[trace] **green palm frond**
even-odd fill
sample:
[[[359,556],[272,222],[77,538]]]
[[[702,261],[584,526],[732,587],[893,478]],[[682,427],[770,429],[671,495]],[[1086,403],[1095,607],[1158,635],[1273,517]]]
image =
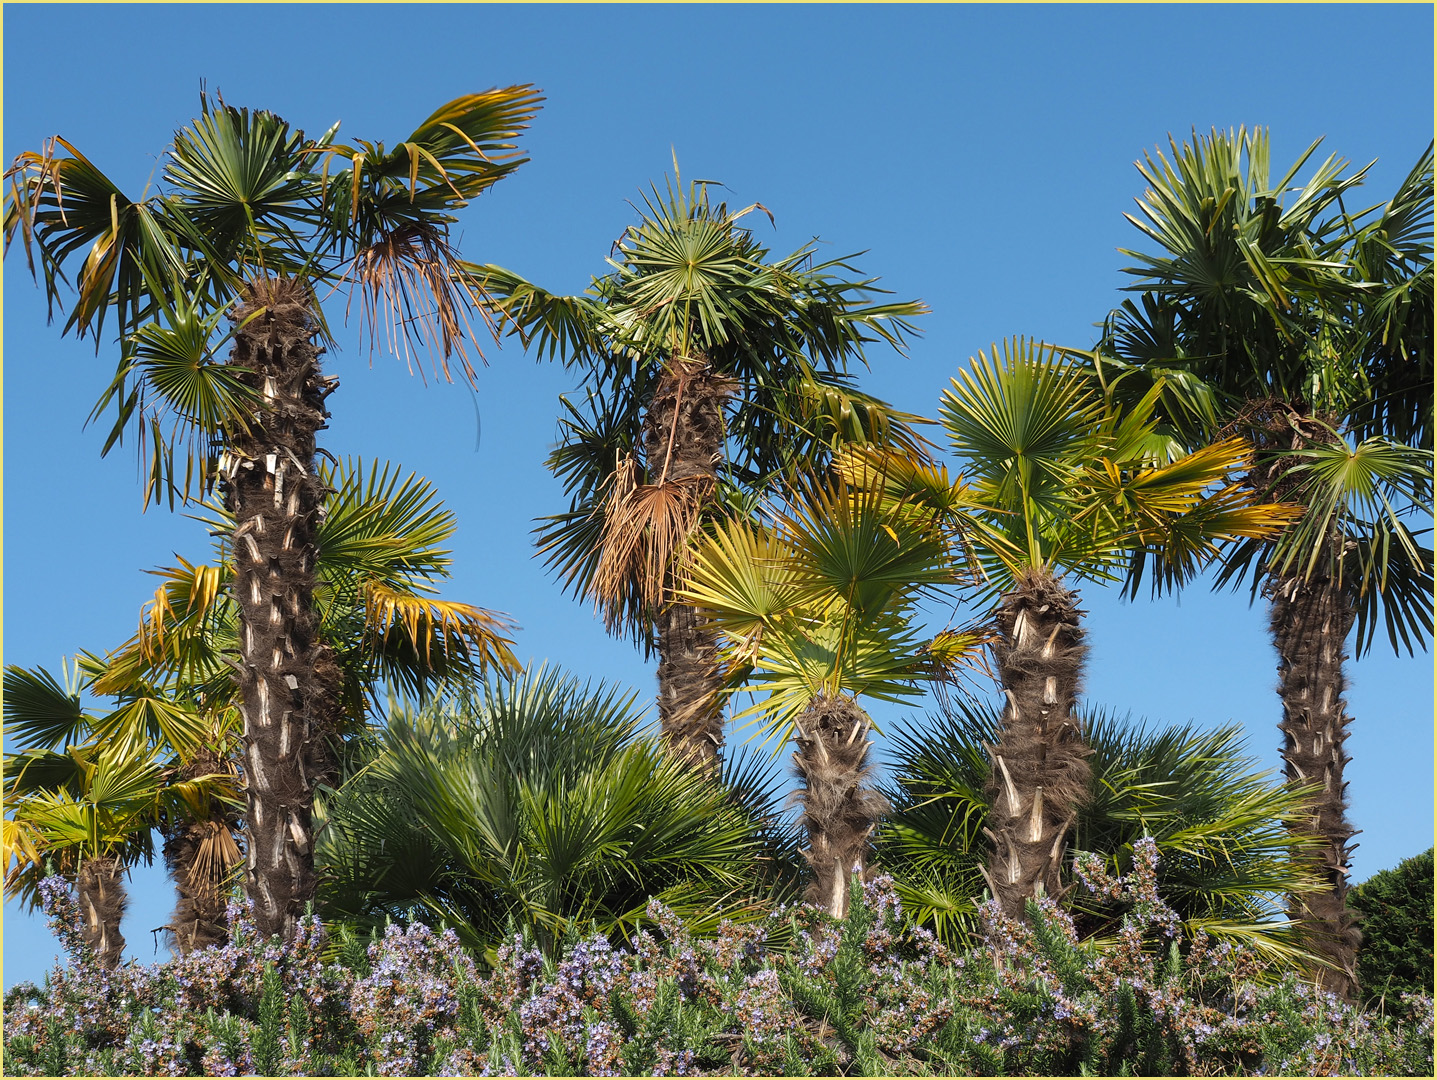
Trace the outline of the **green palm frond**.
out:
[[[68,314],[64,330],[93,335],[98,347],[108,309],[114,307],[122,336],[135,330],[154,308],[145,277],[147,269],[162,280],[186,266],[173,235],[173,226],[153,204],[133,202],[87,158],[58,135],[39,152],[24,152],[17,157],[5,174],[10,183],[4,219],[6,252],[18,231],[33,275],[37,250],[51,316],[68,282],[65,267],[83,252],[85,257],[76,271],[77,301]]]
[[[920,597],[956,579],[946,537],[931,518],[906,516],[884,502],[881,484],[869,491],[811,482],[800,488],[785,509],[775,509],[773,528],[761,528],[741,518],[719,523],[695,543],[676,591],[679,598],[700,608],[721,635],[720,656],[729,672],[730,694],[746,689],[759,699],[736,715],[763,730],[765,744],[781,747],[791,734],[794,720],[820,693],[863,695],[886,701],[904,701],[922,693],[919,682],[952,678],[953,671],[976,652],[981,635],[945,633],[927,643],[909,625]]]
[[[491,264],[461,263],[459,268],[473,288],[489,297],[497,318],[527,346],[533,348],[540,356],[551,361],[556,359],[568,365],[602,352],[605,348],[601,336],[604,309],[595,297],[587,295],[568,296],[552,294],[511,271]]]
[[[319,179],[304,165],[305,142],[304,135],[272,112],[234,107],[204,97],[201,116],[177,132],[164,168],[164,179],[171,186],[175,219],[186,223],[185,237],[204,253],[208,271],[223,280],[232,296],[243,279],[256,273],[293,274],[306,272],[311,262],[304,238],[319,222]]]
[[[1233,546],[1217,579],[1217,585],[1238,584],[1251,573],[1255,591],[1269,573],[1309,575],[1321,572],[1345,583],[1357,609],[1356,656],[1369,651],[1379,626],[1385,626],[1390,644],[1412,654],[1432,637],[1433,553],[1409,523],[1432,515],[1432,454],[1376,435],[1356,444],[1335,436],[1329,440],[1311,440],[1304,448],[1281,454],[1291,489],[1287,497],[1308,509],[1275,541],[1252,540]]]
[[[31,748],[49,749],[81,741],[91,721],[81,704],[79,671],[63,665],[64,686],[46,668],[26,669],[9,664],[4,669],[3,717],[7,741]]]
[[[350,247],[359,251],[402,229],[424,223],[446,225],[456,220],[450,215],[528,161],[516,149],[516,142],[537,113],[543,98],[531,85],[516,85],[463,96],[443,105],[390,151],[384,144],[357,140],[353,145],[315,144],[306,149],[326,167],[343,160],[349,167],[326,175],[323,203],[331,237],[342,253]]]

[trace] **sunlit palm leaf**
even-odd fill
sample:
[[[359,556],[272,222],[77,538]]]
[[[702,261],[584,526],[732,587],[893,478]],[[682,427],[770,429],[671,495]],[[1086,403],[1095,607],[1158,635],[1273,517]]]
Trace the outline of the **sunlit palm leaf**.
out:
[[[372,632],[383,634],[394,628],[402,627],[410,643],[426,663],[431,660],[432,643],[437,640],[442,648],[447,648],[450,636],[460,639],[475,655],[481,669],[492,666],[502,670],[515,671],[521,666],[512,651],[513,624],[504,616],[463,603],[416,596],[413,592],[393,590],[379,582],[368,582],[363,585],[365,619]]]

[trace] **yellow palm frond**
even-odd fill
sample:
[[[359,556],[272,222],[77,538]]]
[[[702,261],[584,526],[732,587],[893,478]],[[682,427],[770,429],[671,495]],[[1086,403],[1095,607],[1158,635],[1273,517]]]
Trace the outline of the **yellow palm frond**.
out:
[[[153,662],[163,654],[167,633],[197,627],[213,610],[221,597],[221,591],[231,575],[228,566],[190,563],[182,557],[178,557],[179,566],[159,569],[151,572],[165,579],[142,614],[137,644],[143,658]]]
[[[441,649],[451,648],[451,642],[465,642],[481,667],[496,667],[505,671],[517,671],[521,666],[512,650],[514,624],[504,615],[460,602],[443,600],[397,589],[378,581],[368,580],[361,584],[366,625],[382,635],[393,628],[402,628],[417,653],[429,661],[433,641],[437,636]]]
[[[707,610],[719,630],[734,640],[739,654],[752,653],[764,630],[785,614],[793,604],[791,585],[793,546],[780,537],[738,518],[721,522],[693,554],[675,589],[679,600]]]
[[[32,866],[38,866],[42,863],[45,844],[43,833],[28,821],[6,817],[0,824],[0,865],[6,872],[6,889],[10,889],[10,878]],[[17,864],[11,869],[12,859]]]

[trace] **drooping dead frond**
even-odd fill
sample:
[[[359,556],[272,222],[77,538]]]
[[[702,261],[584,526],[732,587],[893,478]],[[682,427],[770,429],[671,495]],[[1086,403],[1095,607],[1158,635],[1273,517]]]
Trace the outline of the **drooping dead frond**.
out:
[[[604,514],[604,532],[600,544],[600,555],[590,590],[610,632],[620,627],[627,613],[622,600],[635,590],[642,610],[656,612],[667,602],[671,572],[682,560],[704,504],[713,488],[713,477],[700,475],[671,478],[659,484],[635,484],[636,469],[621,467],[612,480]]]
[[[197,894],[208,898],[219,894],[228,880],[233,869],[244,857],[231,830],[221,821],[210,820],[195,823],[192,828],[196,845],[193,861],[187,871],[187,883]]]
[[[468,354],[468,344],[472,344],[481,362],[485,359],[475,339],[471,316],[476,313],[491,336],[497,340],[498,331],[490,310],[492,305],[477,284],[459,270],[457,256],[442,229],[427,223],[414,223],[396,229],[358,252],[345,279],[351,283],[350,305],[357,290],[362,296],[361,333],[367,333],[371,352],[382,338],[389,351],[402,356],[413,374],[415,346],[423,347],[448,382],[453,380],[448,363],[456,355],[466,380],[473,385],[477,376]]]

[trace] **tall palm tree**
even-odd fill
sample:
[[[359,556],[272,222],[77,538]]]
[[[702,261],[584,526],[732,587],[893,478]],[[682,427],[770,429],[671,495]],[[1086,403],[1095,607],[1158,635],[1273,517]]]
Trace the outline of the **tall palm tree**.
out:
[[[983,586],[972,602],[981,608],[995,600],[992,652],[1006,704],[991,755],[992,810],[986,827],[994,846],[985,880],[1007,914],[1022,918],[1029,897],[1060,894],[1062,855],[1090,780],[1089,754],[1075,710],[1086,654],[1083,613],[1065,575],[1096,581],[1113,580],[1136,554],[1154,578],[1176,587],[1214,557],[1222,539],[1269,535],[1293,515],[1280,505],[1259,505],[1229,477],[1252,460],[1248,445],[1235,437],[1184,454],[1158,432],[1152,415],[1162,386],[1122,411],[1060,349],[1016,338],[990,357],[981,352],[944,392],[940,417],[965,471],[960,482],[945,490],[946,477],[908,465],[891,453],[875,486],[945,511],[959,529],[981,571]],[[863,483],[862,465],[873,453],[855,456],[848,473]]]
[[[509,325],[540,352],[582,368],[591,383],[587,410],[566,403],[563,440],[549,462],[572,496],[570,509],[541,526],[538,542],[573,590],[598,602],[610,632],[624,632],[658,652],[659,711],[663,731],[678,754],[707,768],[717,762],[723,732],[715,638],[696,609],[673,595],[674,575],[689,539],[701,523],[726,508],[749,505],[778,477],[819,466],[834,446],[847,441],[892,440],[917,449],[910,418],[855,390],[849,369],[873,340],[901,349],[924,305],[916,301],[880,303],[874,278],[860,278],[846,259],[815,263],[813,244],[775,259],[739,222],[759,204],[736,211],[711,201],[706,183],[683,184],[676,179],[645,197],[642,221],[625,229],[609,261],[614,269],[580,296],[556,296],[497,266],[472,266],[473,281],[499,300]]]
[[[74,694],[63,689],[46,670],[6,669],[6,734],[27,746],[47,749],[79,743],[152,747],[169,756],[169,770],[181,779],[230,777],[227,797],[173,807],[157,822],[165,837],[164,856],[180,897],[169,929],[181,952],[222,941],[227,933],[224,917],[228,873],[240,858],[232,751],[240,741],[241,718],[230,665],[239,652],[240,610],[234,596],[234,565],[230,545],[233,523],[222,506],[212,505],[211,531],[216,541],[213,561],[156,570],[163,579],[134,637],[106,656],[81,655]],[[434,596],[435,584],[448,576],[449,553],[441,546],[454,530],[453,515],[442,507],[428,482],[393,466],[349,461],[321,468],[321,481],[334,493],[319,533],[316,598],[320,639],[331,649],[342,674],[342,734],[362,729],[384,687],[425,698],[439,682],[473,682],[488,668],[517,669],[503,619],[479,608]],[[103,716],[89,716],[78,707],[80,689],[118,699],[115,710]]]
[[[1116,873],[1128,870],[1135,842],[1152,836],[1160,851],[1159,886],[1163,898],[1179,912],[1190,935],[1205,932],[1223,940],[1245,943],[1289,964],[1305,958],[1281,912],[1281,895],[1317,886],[1302,857],[1317,839],[1287,827],[1303,818],[1303,792],[1271,781],[1244,748],[1241,729],[1233,725],[1200,732],[1191,725],[1153,727],[1100,709],[1080,709],[1091,769],[1088,790],[1077,811],[1073,847],[1100,854]],[[967,948],[979,929],[974,897],[983,891],[982,871],[989,857],[982,833],[989,815],[987,747],[999,741],[1000,709],[986,701],[952,699],[941,713],[893,734],[894,778],[888,797],[895,807],[878,834],[877,855],[893,876],[906,910],[955,948]],[[1112,907],[1100,897],[1073,895],[1070,903],[1082,932],[1102,941],[1116,928]]]
[[[1246,578],[1269,600],[1270,629],[1278,651],[1284,759],[1289,780],[1313,785],[1309,827],[1326,838],[1326,848],[1313,858],[1328,887],[1293,899],[1293,911],[1327,962],[1320,974],[1325,987],[1350,998],[1356,994],[1355,951],[1360,936],[1345,901],[1353,830],[1346,816],[1344,664],[1355,627],[1355,655],[1366,653],[1383,623],[1394,652],[1424,647],[1432,628],[1433,560],[1411,520],[1432,514],[1432,240],[1433,152],[1430,144],[1389,202],[1352,213],[1346,205],[1368,170],[1348,174],[1345,163],[1329,156],[1301,185],[1294,180],[1319,145],[1314,143],[1280,179],[1270,175],[1267,132],[1238,130],[1193,140],[1138,165],[1148,187],[1132,220],[1157,247],[1156,253],[1129,252],[1137,297],[1112,313],[1094,362],[1099,374],[1124,373],[1132,387],[1157,374],[1168,381],[1167,420],[1178,439],[1195,446],[1219,431],[1238,432],[1260,451],[1246,480],[1251,488],[1307,508],[1299,522],[1278,537],[1232,545],[1217,582],[1237,584]]]
[[[505,679],[492,679],[418,709],[394,704],[383,727],[373,728],[345,783],[322,800],[321,897],[326,919],[364,930],[397,915],[444,921],[474,950],[492,950],[515,922],[532,932],[549,952],[570,933],[599,929],[628,936],[642,920],[653,896],[691,925],[712,931],[722,917],[755,917],[767,909],[759,886],[766,873],[761,817],[717,777],[697,777],[642,729],[634,695],[539,668]]]
[[[118,414],[105,450],[136,424],[149,472],[146,501],[219,487],[232,514],[242,652],[234,671],[244,718],[243,763],[249,857],[248,884],[261,932],[290,934],[314,890],[311,812],[314,784],[329,774],[343,678],[334,657],[318,636],[314,606],[316,539],[326,492],[315,465],[316,435],[326,424],[326,399],[338,383],[319,368],[321,345],[329,340],[318,290],[346,284],[359,292],[367,335],[408,353],[412,337],[438,355],[447,378],[453,355],[472,376],[465,345],[471,315],[485,299],[460,279],[446,232],[454,211],[520,166],[512,141],[537,111],[539,98],[529,87],[515,87],[462,97],[442,107],[392,151],[373,143],[337,144],[335,128],[312,140],[273,113],[230,107],[220,97],[202,99],[202,115],[177,133],[162,170],[166,191],[134,201],[58,135],[39,152],[21,153],[12,166],[4,221],[7,249],[19,235],[33,271],[37,254],[48,301],[66,306],[66,270],[76,273],[76,294],[64,328],[100,340],[110,308],[116,315],[121,360],[95,414],[113,404]],[[217,353],[232,338],[228,361]]]
[[[743,517],[727,519],[697,541],[677,594],[705,612],[721,641],[720,653],[733,691],[746,689],[765,696],[738,716],[762,728],[768,741],[795,739],[794,763],[804,785],[799,794],[811,876],[808,898],[839,919],[848,913],[851,874],[868,870],[871,835],[886,804],[875,787],[868,758],[873,720],[857,701],[862,696],[888,701],[910,700],[924,680],[946,679],[980,640],[976,635],[949,630],[925,642],[911,625],[921,596],[956,580],[947,540],[929,516],[898,512],[874,492],[859,493],[841,483],[809,484],[766,529]]]

